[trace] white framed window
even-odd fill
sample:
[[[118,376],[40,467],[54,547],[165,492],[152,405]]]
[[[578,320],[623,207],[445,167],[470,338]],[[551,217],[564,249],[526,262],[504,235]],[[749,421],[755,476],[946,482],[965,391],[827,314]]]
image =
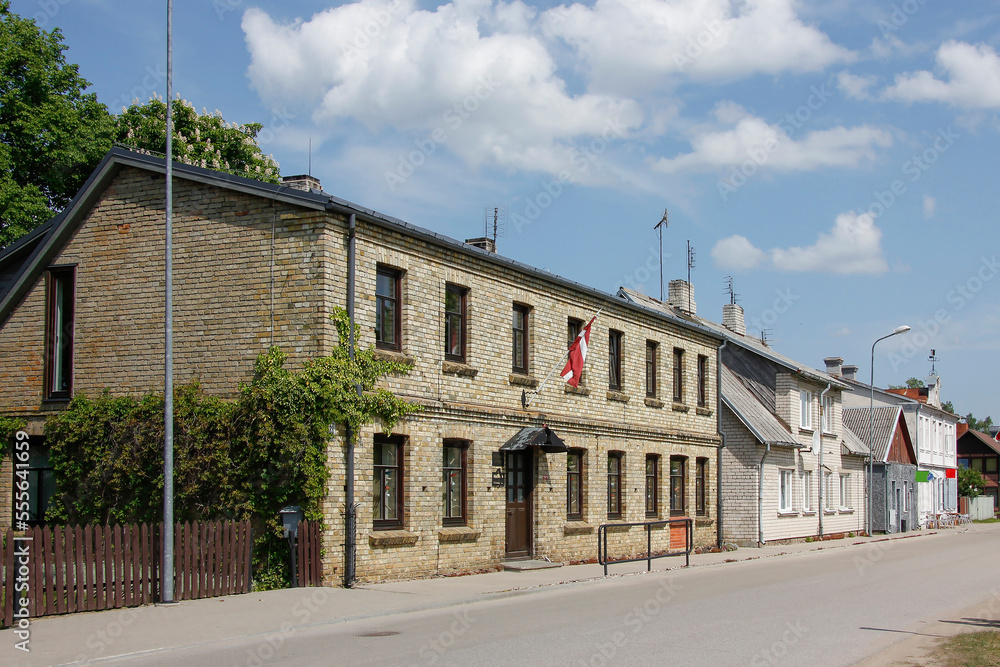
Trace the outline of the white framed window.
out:
[[[825,510],[834,510],[833,498],[832,477],[832,472],[824,472],[824,506]]]
[[[823,433],[833,433],[833,416],[834,400],[832,396],[824,396],[822,400],[822,406],[821,425]]]
[[[802,477],[803,501],[803,510],[808,512],[812,510],[812,471],[804,471]]]
[[[792,497],[792,470],[787,470],[781,469],[779,472],[779,512],[791,512],[793,508]]]
[[[807,429],[813,429],[812,416],[812,406],[813,392],[802,390],[800,392],[800,428]]]
[[[840,491],[839,500],[841,509],[848,509],[851,507],[850,494],[850,474],[840,474]]]

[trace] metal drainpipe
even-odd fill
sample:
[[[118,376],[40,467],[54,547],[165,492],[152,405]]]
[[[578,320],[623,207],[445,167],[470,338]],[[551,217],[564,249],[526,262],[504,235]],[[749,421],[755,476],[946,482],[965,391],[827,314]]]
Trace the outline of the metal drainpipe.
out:
[[[757,512],[758,534],[758,546],[764,546],[764,538],[762,518],[763,506],[763,468],[765,460],[770,452],[770,444],[767,442],[765,452],[758,466],[758,505]]]
[[[721,442],[717,451],[716,481],[717,499],[717,546],[722,547],[724,538],[723,523],[722,478],[722,451],[726,444],[726,435],[722,428],[722,400],[721,383],[722,361],[722,350],[727,346],[728,340],[724,340],[717,352],[717,419],[718,431],[721,438]]]
[[[819,524],[819,536],[822,537],[824,533],[823,521],[825,509],[823,502],[824,499],[823,492],[825,477],[825,472],[823,469],[823,454],[824,450],[823,435],[823,399],[825,395],[832,387],[832,383],[829,383],[826,388],[820,395],[819,451],[819,474],[819,506],[818,510]]]
[[[356,512],[354,480],[354,433],[349,423],[345,429],[346,444],[345,481],[345,529],[344,584],[345,588],[351,588],[355,579],[356,553]],[[349,320],[349,357],[353,361],[355,354],[354,327],[354,310],[356,263],[356,215],[351,213],[348,220],[348,259],[347,312]]]

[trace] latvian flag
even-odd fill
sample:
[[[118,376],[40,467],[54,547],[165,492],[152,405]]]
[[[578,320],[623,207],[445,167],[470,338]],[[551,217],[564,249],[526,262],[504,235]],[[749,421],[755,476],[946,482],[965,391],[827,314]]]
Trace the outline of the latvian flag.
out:
[[[578,386],[587,354],[592,323],[596,320],[596,315],[581,331],[571,344],[569,348],[569,358],[566,365],[560,375],[574,388]]]

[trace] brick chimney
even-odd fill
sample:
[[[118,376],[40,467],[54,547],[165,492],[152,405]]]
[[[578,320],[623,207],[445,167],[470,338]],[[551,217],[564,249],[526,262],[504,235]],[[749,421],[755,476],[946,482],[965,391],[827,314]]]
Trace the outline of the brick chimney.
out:
[[[743,308],[739,304],[723,304],[723,325],[728,329],[742,336],[746,336],[746,331]]]
[[[286,176],[282,177],[282,184],[292,188],[308,192],[313,191],[322,192],[320,180],[310,175],[296,175],[294,176]]]
[[[962,437],[969,429],[968,422],[964,419],[963,419],[956,423],[956,438]]]
[[[484,250],[491,253],[496,253],[496,244],[493,239],[486,237],[480,237],[482,238],[467,239],[465,243]]]
[[[685,280],[679,279],[668,282],[668,304],[684,312],[692,315],[696,315],[696,304],[693,293],[693,286]]]
[[[855,365],[843,365],[841,368],[841,374],[845,379],[852,380],[856,380],[856,375],[859,368]]]
[[[824,361],[826,368],[826,373],[837,378],[842,375],[842,370],[843,358],[837,357],[826,357]]]

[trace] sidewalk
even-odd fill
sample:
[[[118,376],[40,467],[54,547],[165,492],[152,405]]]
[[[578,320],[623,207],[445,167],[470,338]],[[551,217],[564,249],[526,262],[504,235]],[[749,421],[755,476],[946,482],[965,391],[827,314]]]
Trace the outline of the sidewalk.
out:
[[[528,594],[554,586],[573,586],[604,577],[602,565],[590,564],[516,572],[504,572],[377,584],[361,584],[352,589],[334,588],[298,588],[181,602],[173,604],[38,618],[31,623],[30,654],[14,648],[18,639],[11,629],[0,631],[0,664],[21,666],[107,663],[111,658],[243,638],[258,638],[276,644],[304,629],[383,616],[473,603],[485,600]],[[938,531],[918,531],[896,536],[859,537],[828,541],[742,549],[732,552],[691,555],[691,567],[723,566],[728,563],[828,549],[848,548],[886,539],[924,539]],[[609,566],[609,577],[626,576],[646,571],[646,562]],[[684,568],[683,556],[653,560],[654,572]]]

